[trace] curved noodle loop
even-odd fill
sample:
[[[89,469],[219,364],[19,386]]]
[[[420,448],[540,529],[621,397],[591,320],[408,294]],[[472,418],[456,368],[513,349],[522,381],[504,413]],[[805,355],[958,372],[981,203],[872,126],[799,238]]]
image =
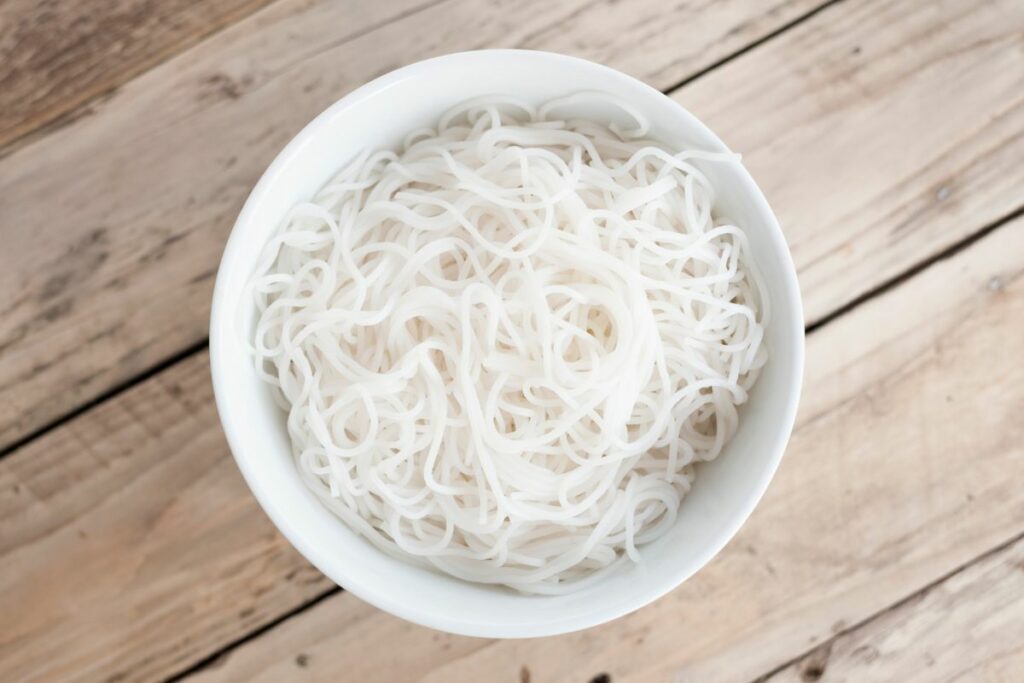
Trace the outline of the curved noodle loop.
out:
[[[251,285],[259,313],[253,344],[260,373],[280,390],[298,468],[308,487],[347,525],[387,552],[467,580],[506,585],[530,593],[561,593],[583,586],[667,531],[694,478],[693,464],[716,457],[737,428],[737,413],[767,356],[762,343],[768,301],[751,261],[744,231],[717,216],[713,189],[694,161],[733,163],[733,155],[691,151],[674,154],[646,138],[647,122],[625,107],[635,126],[559,117],[586,93],[536,107],[501,96],[471,101],[445,114],[437,127],[409,134],[400,150],[361,153],[310,201],[294,208],[268,246]]]

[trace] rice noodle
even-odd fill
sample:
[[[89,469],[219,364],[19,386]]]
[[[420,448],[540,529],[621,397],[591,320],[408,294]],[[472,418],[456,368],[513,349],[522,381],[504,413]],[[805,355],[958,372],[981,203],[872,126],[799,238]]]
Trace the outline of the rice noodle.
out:
[[[582,93],[537,107],[502,96],[467,102],[442,116],[437,128],[412,131],[399,151],[362,152],[308,202],[294,207],[267,248],[250,286],[259,312],[252,348],[261,375],[279,390],[297,466],[305,483],[334,514],[385,552],[470,581],[501,584],[529,593],[563,593],[586,585],[623,561],[640,561],[639,548],[666,533],[694,479],[694,464],[715,458],[737,429],[738,412],[767,357],[762,341],[769,305],[742,230],[716,214],[714,189],[695,163],[734,163],[732,154],[686,150],[675,153],[646,138],[649,123],[631,108],[619,105],[629,124],[561,117],[581,102],[609,97]]]

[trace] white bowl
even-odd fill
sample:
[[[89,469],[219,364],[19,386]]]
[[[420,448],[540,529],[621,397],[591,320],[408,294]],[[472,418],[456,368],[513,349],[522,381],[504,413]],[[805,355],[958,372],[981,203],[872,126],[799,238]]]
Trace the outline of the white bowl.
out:
[[[667,535],[641,549],[642,561],[579,592],[561,596],[524,596],[505,589],[469,583],[391,558],[348,529],[304,487],[292,462],[284,415],[256,374],[242,343],[251,333],[255,311],[242,295],[259,253],[289,208],[310,197],[360,148],[394,147],[411,128],[434,124],[444,109],[481,94],[510,94],[536,103],[580,90],[601,90],[625,99],[650,118],[652,135],[673,147],[727,150],[722,141],[677,103],[643,83],[607,67],[563,55],[531,51],[495,50],[453,54],[416,63],[378,78],[342,98],[303,129],[275,159],[253,190],[238,218],[224,252],[215,287],[210,336],[212,376],[219,413],[230,447],[250,488],[275,525],[312,564],[342,587],[377,607],[409,621],[453,633],[490,637],[531,637],[558,634],[594,626],[636,610],[673,589],[707,563],[735,534],[764,492],[779,463],[795,419],[803,365],[803,320],[795,270],[778,222],[751,176],[739,165],[709,164],[703,168],[720,193],[720,206],[747,232],[755,261],[763,273],[771,300],[772,319],[765,335],[770,359],[742,412],[739,432],[717,460],[699,466],[694,487],[682,504],[676,525]]]

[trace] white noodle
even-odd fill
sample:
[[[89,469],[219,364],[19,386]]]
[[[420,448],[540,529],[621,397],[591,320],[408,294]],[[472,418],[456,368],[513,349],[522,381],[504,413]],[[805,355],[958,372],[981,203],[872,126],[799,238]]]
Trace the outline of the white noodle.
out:
[[[507,97],[482,97],[446,112],[436,128],[411,131],[400,151],[363,152],[308,202],[294,207],[263,255],[251,287],[259,314],[253,346],[260,374],[280,391],[298,469],[309,488],[351,528],[394,556],[439,569],[460,578],[544,594],[567,592],[589,584],[623,561],[640,561],[639,547],[666,533],[694,479],[694,464],[715,458],[737,429],[738,411],[767,356],[761,341],[769,307],[742,229],[716,216],[713,186],[692,162],[736,162],[734,155],[688,150],[674,154],[646,137],[649,123],[636,111],[597,93],[581,93],[536,107]],[[597,99],[619,105],[630,124],[557,117],[577,104]]]

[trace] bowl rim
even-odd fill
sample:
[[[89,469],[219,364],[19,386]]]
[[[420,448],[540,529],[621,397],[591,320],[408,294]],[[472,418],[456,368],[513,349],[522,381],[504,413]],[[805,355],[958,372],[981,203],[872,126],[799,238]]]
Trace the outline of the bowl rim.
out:
[[[259,482],[255,461],[245,456],[239,431],[245,420],[245,413],[227,400],[227,379],[223,376],[231,311],[224,310],[229,296],[225,273],[237,259],[238,245],[262,198],[276,182],[286,165],[336,117],[347,109],[402,81],[442,68],[456,68],[467,61],[499,57],[555,62],[570,68],[594,70],[608,78],[627,83],[649,95],[669,101],[680,118],[727,149],[719,137],[678,102],[640,80],[604,65],[577,57],[545,51],[513,49],[488,49],[450,53],[418,61],[387,73],[361,85],[333,103],[302,128],[274,158],[248,196],[232,228],[219,265],[213,293],[209,334],[210,367],[216,407],[232,456],[259,505],[294,548],[330,580],[375,607],[410,622],[427,627],[465,636],[511,638],[557,635],[590,628],[624,616],[659,599],[704,567],[731,541],[759,503],[778,468],[793,431],[802,388],[805,358],[805,336],[803,310],[795,266],[780,224],[756,182],[742,163],[738,169],[746,185],[745,193],[754,202],[767,227],[773,247],[781,259],[783,276],[779,292],[794,312],[793,370],[786,381],[789,388],[778,437],[754,490],[731,514],[717,540],[693,554],[691,562],[677,571],[666,573],[637,599],[602,604],[584,613],[529,623],[506,623],[498,619],[474,619],[456,618],[393,599],[387,592],[353,579],[291,522],[288,513]]]

